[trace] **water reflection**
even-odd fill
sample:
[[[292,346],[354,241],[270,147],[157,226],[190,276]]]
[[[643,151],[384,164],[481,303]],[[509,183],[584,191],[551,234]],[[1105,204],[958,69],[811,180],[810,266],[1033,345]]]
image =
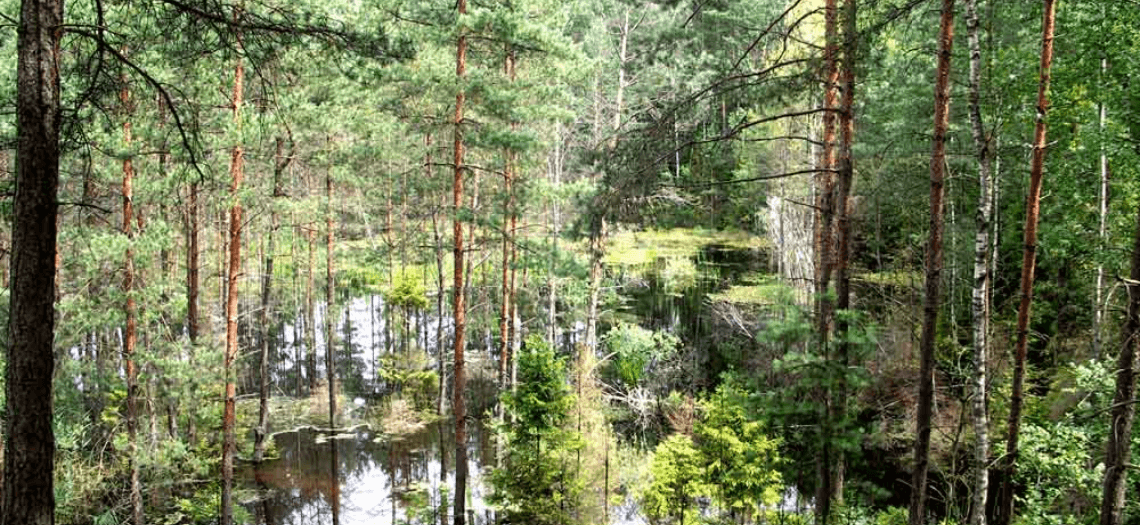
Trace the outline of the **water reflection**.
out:
[[[439,436],[441,425],[428,425],[420,431],[399,440],[393,440],[365,426],[333,436],[316,429],[304,428],[275,435],[279,458],[266,463],[252,472],[252,479],[262,499],[248,505],[256,524],[270,525],[333,524],[429,524],[450,522],[447,511],[448,490],[440,487],[453,487],[454,479],[442,472],[439,443],[453,442],[451,430],[444,425],[446,436]],[[474,425],[469,455],[472,460],[469,484],[469,518],[473,524],[485,523],[490,510],[484,502],[485,489],[482,477],[482,459],[490,444],[481,425]]]

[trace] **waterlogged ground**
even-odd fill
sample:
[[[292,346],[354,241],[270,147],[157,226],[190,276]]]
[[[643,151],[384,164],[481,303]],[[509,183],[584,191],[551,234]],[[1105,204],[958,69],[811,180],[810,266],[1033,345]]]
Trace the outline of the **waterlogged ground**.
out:
[[[258,498],[245,504],[255,523],[269,525],[334,523],[351,524],[442,523],[452,499],[443,487],[454,486],[453,452],[448,445],[441,451],[440,442],[453,446],[452,434],[446,425],[431,424],[412,434],[394,438],[363,425],[334,434],[309,427],[274,435],[278,458],[248,473],[247,482]],[[490,509],[483,502],[485,486],[481,478],[488,438],[480,425],[472,427],[469,450],[470,493],[467,505],[472,524],[484,523]],[[446,472],[440,454],[447,453]]]
[[[320,329],[310,332],[302,315],[281,330],[270,368],[277,397],[274,402],[273,460],[245,469],[245,506],[251,523],[268,525],[311,524],[450,524],[454,467],[454,435],[449,420],[421,417],[433,407],[440,336],[446,345],[452,326],[446,317],[441,324],[432,311],[410,314],[384,305],[383,295],[371,293],[350,300],[332,312],[335,320],[338,411],[335,433],[328,430],[324,340]],[[625,322],[670,332],[691,343],[709,335],[715,304],[769,300],[767,242],[740,232],[672,230],[664,232],[616,233],[610,240],[605,264],[617,283],[602,326]],[[484,502],[488,488],[483,480],[493,460],[492,437],[477,418],[469,426],[469,467],[468,522],[476,525],[492,522],[492,511]],[[494,342],[489,332],[475,331],[469,357],[471,399],[489,399],[493,393]],[[612,509],[610,522],[625,525],[644,524],[631,493],[624,503]],[[581,321],[558,339],[571,348],[580,337]],[[319,305],[312,325],[322,328],[326,312]],[[406,400],[391,411],[396,393]],[[471,414],[484,414],[487,407],[475,407]],[[410,382],[420,381],[418,388],[405,387]]]

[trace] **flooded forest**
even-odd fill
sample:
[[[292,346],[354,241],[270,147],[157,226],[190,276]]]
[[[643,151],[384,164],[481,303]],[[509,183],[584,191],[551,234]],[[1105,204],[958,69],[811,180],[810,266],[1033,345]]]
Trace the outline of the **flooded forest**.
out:
[[[1140,473],[1131,457],[1140,345],[1140,183],[1140,6],[1133,0],[447,0],[0,0],[0,103],[0,394],[0,525],[904,525],[1123,525],[1140,523]]]

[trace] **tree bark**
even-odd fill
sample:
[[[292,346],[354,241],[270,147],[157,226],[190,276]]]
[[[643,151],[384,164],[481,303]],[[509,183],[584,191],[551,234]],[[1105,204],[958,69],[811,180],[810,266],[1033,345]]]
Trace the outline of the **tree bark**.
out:
[[[334,325],[335,284],[334,249],[334,223],[332,201],[332,189],[331,166],[326,171],[326,303],[326,308],[324,318],[325,323],[326,367],[326,375],[328,386],[328,409],[330,432],[335,432],[336,425],[335,416],[337,409],[336,401],[335,360],[334,344],[335,336]]]
[[[1052,56],[1055,19],[1055,0],[1044,0],[1039,84],[1034,142],[1031,165],[1029,193],[1027,197],[1024,237],[1024,247],[1020,289],[1020,301],[1017,320],[1013,382],[1008,423],[1008,432],[1000,504],[996,521],[997,525],[1010,525],[1013,516],[1014,478],[1018,453],[1019,438],[1030,315],[1035,269],[1039,207],[1046,149],[1048,94]]]
[[[189,198],[187,204],[188,227],[187,240],[187,274],[186,278],[187,296],[187,331],[189,340],[188,351],[188,362],[192,370],[195,366],[196,350],[200,327],[198,303],[200,280],[199,264],[200,260],[199,237],[199,219],[198,186],[197,182],[191,182],[189,190]],[[192,407],[187,414],[187,438],[190,445],[197,443],[196,411]]]
[[[842,94],[839,114],[840,154],[836,193],[836,311],[847,311],[850,307],[850,279],[849,264],[851,247],[850,200],[853,185],[854,167],[853,147],[854,125],[855,63],[857,59],[857,0],[846,0],[844,4],[843,35]],[[850,359],[850,347],[848,335],[849,323],[844,317],[835,320],[838,338],[837,359],[840,373],[836,379],[836,391],[835,400],[832,404],[831,423],[845,433],[846,405],[848,396],[846,375]],[[844,499],[845,451],[839,448],[836,452],[832,468],[830,486],[832,497],[837,504],[842,504]]]
[[[1123,525],[1125,521],[1124,507],[1127,478],[1131,452],[1130,445],[1134,420],[1137,385],[1136,354],[1140,348],[1140,284],[1140,240],[1140,210],[1138,210],[1137,223],[1131,262],[1130,279],[1127,285],[1129,299],[1126,322],[1123,328],[1121,350],[1117,361],[1115,392],[1110,414],[1110,426],[1105,461],[1105,471],[1099,525]]]
[[[1104,145],[1102,141],[1099,160],[1100,182],[1100,190],[1098,206],[1099,223],[1098,230],[1098,239],[1101,244],[1101,249],[1107,248],[1104,244],[1107,239],[1107,219],[1110,183],[1109,178],[1108,160]],[[1103,343],[1103,330],[1102,326],[1104,314],[1103,295],[1105,280],[1105,269],[1103,263],[1098,262],[1094,296],[1094,319],[1093,358],[1099,360],[1101,356]],[[1103,101],[1099,105],[1098,111],[1099,115],[1099,129],[1102,134],[1105,130],[1107,117],[1106,106]],[[1107,59],[1101,58],[1101,69],[1102,75],[1107,69]]]
[[[513,152],[508,148],[504,153],[505,160],[504,171],[504,191],[507,197],[504,205],[502,243],[502,296],[500,304],[500,327],[501,339],[500,343],[499,382],[500,391],[505,391],[507,387],[507,368],[510,343],[510,304],[512,299],[510,286],[511,268],[510,254],[512,241],[510,225],[514,204],[513,182],[514,156]],[[509,81],[513,83],[515,79],[515,54],[513,49],[508,49],[505,61],[505,73]],[[513,121],[510,125],[513,130],[517,128],[517,123]],[[500,406],[500,419],[502,415]]]
[[[268,365],[270,348],[273,344],[273,316],[271,312],[273,308],[273,283],[275,243],[275,234],[279,226],[279,217],[274,201],[279,197],[284,196],[282,185],[282,175],[292,160],[292,150],[287,156],[284,152],[284,138],[277,137],[275,143],[275,156],[273,182],[271,193],[270,228],[267,235],[264,272],[262,279],[261,310],[261,347],[260,364],[259,417],[255,435],[254,462],[260,462],[264,456],[266,439],[268,432],[268,414],[269,380]]]
[[[52,394],[55,280],[57,194],[60,156],[60,41],[62,34],[63,0],[22,0],[18,34],[17,97],[17,169],[12,236],[9,341],[7,351],[3,505],[0,509],[0,525],[49,525],[54,523],[53,463],[55,442],[52,426]]]
[[[969,520],[969,525],[986,525],[985,511],[988,487],[988,461],[989,447],[986,399],[989,312],[987,298],[990,276],[988,272],[989,232],[989,218],[992,212],[993,186],[991,182],[990,147],[989,139],[985,134],[980,108],[981,54],[978,33],[978,17],[975,0],[965,0],[967,37],[969,48],[969,115],[973,138],[977,152],[979,196],[975,222],[976,226],[972,297],[972,336],[974,375],[972,379],[972,417],[976,440],[973,461],[973,490]]]
[[[838,8],[836,0],[827,0],[825,7],[825,35],[823,79],[824,91],[822,123],[823,127],[823,142],[818,161],[820,170],[815,177],[817,192],[813,243],[816,255],[815,290],[815,309],[819,347],[825,358],[829,358],[828,346],[833,318],[833,307],[829,293],[833,265],[832,252],[833,239],[832,230],[835,201],[835,155],[839,82],[838,49]],[[826,387],[823,393],[824,417],[820,427],[820,451],[817,460],[818,483],[815,511],[817,523],[828,524],[832,503],[832,471],[831,424],[830,419],[832,400],[831,392]]]
[[[230,193],[231,205],[230,212],[228,250],[229,256],[227,276],[225,315],[226,329],[226,343],[224,355],[225,389],[223,420],[223,484],[221,498],[221,525],[233,525],[233,473],[236,444],[235,426],[236,388],[233,366],[238,354],[238,299],[241,256],[242,207],[240,201],[240,193],[243,177],[244,148],[240,141],[232,147],[230,172],[232,179]],[[241,127],[241,108],[243,100],[244,65],[240,56],[235,60],[232,102],[232,115],[236,126]],[[237,36],[237,45],[240,54],[242,44],[240,32]],[[235,22],[241,18],[240,9],[235,9],[234,16]]]
[[[935,82],[933,150],[930,165],[930,230],[926,254],[925,293],[922,330],[920,342],[920,364],[913,479],[909,510],[909,525],[921,525],[925,522],[927,478],[934,397],[934,355],[936,322],[940,301],[940,284],[942,267],[944,170],[946,163],[946,138],[949,122],[950,88],[950,74],[953,40],[954,0],[943,0],[942,5],[937,70]]]
[[[454,525],[465,525],[467,468],[466,431],[466,415],[464,397],[466,382],[464,365],[465,331],[464,239],[461,212],[463,202],[464,153],[463,130],[465,89],[463,85],[466,67],[467,37],[463,26],[467,8],[466,0],[457,0],[457,9],[460,24],[456,55],[456,76],[460,85],[456,98],[454,123],[453,234],[454,243],[453,252],[454,267],[453,271],[454,361],[453,412],[455,423],[455,462]]]
[[[135,268],[133,246],[133,182],[134,170],[132,157],[128,156],[122,162],[122,186],[123,212],[122,232],[127,238],[123,286],[125,323],[123,334],[123,356],[126,375],[126,422],[128,438],[128,451],[130,470],[130,500],[132,521],[133,525],[143,525],[143,506],[139,473],[137,436],[138,430],[138,415],[137,404],[139,391],[137,366],[134,357],[137,339],[137,310],[134,291]],[[121,79],[123,83],[120,93],[120,100],[125,117],[122,127],[124,147],[130,148],[132,139],[131,124],[129,117],[131,110],[130,92],[125,74]]]

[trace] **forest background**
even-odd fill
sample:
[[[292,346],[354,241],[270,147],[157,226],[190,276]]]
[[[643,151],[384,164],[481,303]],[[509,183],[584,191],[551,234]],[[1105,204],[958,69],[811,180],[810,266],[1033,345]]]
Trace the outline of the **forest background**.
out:
[[[629,500],[652,523],[1130,523],[1140,478],[1130,461],[1140,323],[1138,195],[1140,10],[1134,1],[850,0],[631,2],[621,0],[448,2],[104,1],[0,1],[7,35],[0,81],[0,196],[5,385],[3,523],[229,523],[253,519],[242,503],[255,499],[234,475],[275,458],[274,433],[307,424],[335,438],[361,422],[395,437],[405,425],[447,424],[454,483],[434,497],[422,522],[467,522],[469,423],[478,420],[495,428],[495,458],[487,476],[496,521],[537,523],[612,522],[611,507]],[[338,310],[369,294],[383,298],[388,343],[369,368],[338,348]],[[704,269],[718,254],[747,254],[746,273]],[[659,291],[652,323],[629,313],[645,288]]]

